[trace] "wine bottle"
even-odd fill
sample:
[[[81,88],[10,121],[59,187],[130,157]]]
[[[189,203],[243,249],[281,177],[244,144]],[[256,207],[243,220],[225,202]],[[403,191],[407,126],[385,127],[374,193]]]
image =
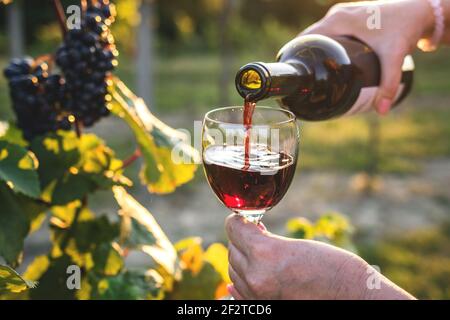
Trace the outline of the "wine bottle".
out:
[[[242,97],[253,101],[257,101],[273,97],[278,101],[281,106],[290,110],[300,119],[313,121],[324,120],[371,110],[380,81],[381,70],[378,56],[369,46],[354,38],[348,37],[329,37],[321,35],[305,35],[296,38],[287,43],[279,52],[277,56],[277,62],[271,63],[255,62],[244,65],[237,73],[235,82],[237,90]],[[394,107],[409,93],[412,85],[414,64],[411,56],[406,56],[403,63],[401,83],[395,98]]]

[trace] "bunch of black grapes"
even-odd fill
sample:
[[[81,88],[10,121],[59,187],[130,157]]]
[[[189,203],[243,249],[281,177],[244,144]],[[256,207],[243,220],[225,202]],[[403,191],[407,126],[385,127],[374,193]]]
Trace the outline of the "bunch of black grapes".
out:
[[[36,61],[31,58],[24,58],[22,59],[13,59],[9,65],[4,69],[4,75],[9,81],[10,94],[13,105],[13,109],[16,115],[18,127],[22,129],[24,138],[30,141],[36,136],[61,129],[68,130],[72,127],[69,121],[68,115],[63,109],[67,94],[64,81],[59,75],[53,74],[49,74],[48,69],[49,67],[46,61]]]
[[[108,104],[111,98],[107,90],[110,80],[111,71],[118,65],[116,59],[118,52],[115,46],[113,37],[109,28],[114,21],[115,15],[114,5],[107,0],[90,1],[81,21],[81,28],[69,30],[66,35],[63,43],[56,53],[56,62],[63,72],[69,97],[65,106],[85,127],[90,127],[101,118],[110,114]]]

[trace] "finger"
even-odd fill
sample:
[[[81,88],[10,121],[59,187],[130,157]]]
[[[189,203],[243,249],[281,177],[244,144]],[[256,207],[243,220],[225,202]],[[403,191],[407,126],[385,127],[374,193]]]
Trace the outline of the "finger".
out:
[[[228,216],[225,223],[226,230],[229,239],[232,244],[245,255],[247,255],[249,251],[250,247],[259,237],[264,236],[265,232],[260,229],[253,223],[248,221],[236,214],[231,214],[233,215]]]
[[[228,255],[229,263],[238,274],[242,277],[246,274],[248,265],[247,257],[240,252],[231,242],[228,247],[229,247]]]
[[[267,231],[267,229],[265,225],[261,222],[260,221],[257,225],[258,228],[263,231]]]
[[[227,289],[230,295],[236,300],[245,300],[245,299],[237,290],[232,284],[229,284],[227,287]]]
[[[382,115],[387,114],[390,110],[395,100],[400,83],[401,79],[402,71],[402,67],[404,56],[400,52],[395,54],[385,55],[380,55],[381,73],[381,77],[380,84],[375,101],[375,107],[378,113]]]
[[[229,266],[229,274],[230,278],[232,281],[233,285],[239,293],[244,299],[251,299],[252,295],[247,284],[236,272],[230,264]]]

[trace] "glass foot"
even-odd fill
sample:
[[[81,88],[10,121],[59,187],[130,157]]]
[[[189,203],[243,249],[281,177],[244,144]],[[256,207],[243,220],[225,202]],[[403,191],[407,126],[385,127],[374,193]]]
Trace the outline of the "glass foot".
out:
[[[253,223],[257,224],[260,222],[266,211],[267,210],[235,210],[235,213],[243,217],[247,220]]]

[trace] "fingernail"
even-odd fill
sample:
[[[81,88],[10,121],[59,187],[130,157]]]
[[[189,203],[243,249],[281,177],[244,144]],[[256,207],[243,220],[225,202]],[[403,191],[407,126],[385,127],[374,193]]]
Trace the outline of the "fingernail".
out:
[[[229,294],[231,294],[232,288],[233,290],[233,285],[232,284],[228,284],[226,287]]]
[[[392,103],[391,99],[383,98],[378,105],[377,109],[379,114],[384,115],[388,113],[391,107]]]
[[[257,225],[258,228],[263,231],[267,231],[267,229],[263,223],[261,222],[260,221]]]

